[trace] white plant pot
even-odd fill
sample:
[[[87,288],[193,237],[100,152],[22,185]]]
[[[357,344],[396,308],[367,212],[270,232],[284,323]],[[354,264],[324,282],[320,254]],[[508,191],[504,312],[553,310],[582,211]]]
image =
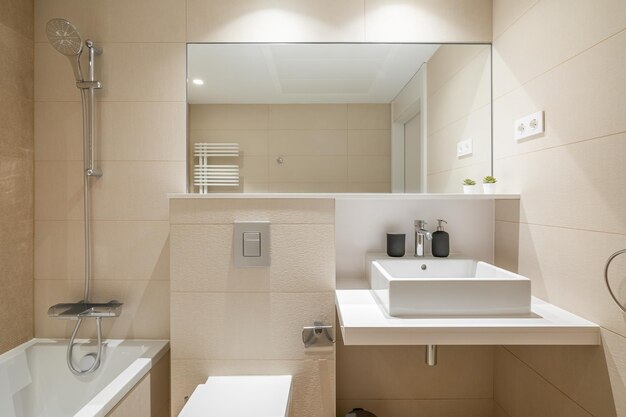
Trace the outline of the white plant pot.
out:
[[[463,188],[464,194],[476,194],[478,193],[476,185],[463,185]]]
[[[496,192],[496,183],[483,183],[483,190],[484,194],[495,194]]]

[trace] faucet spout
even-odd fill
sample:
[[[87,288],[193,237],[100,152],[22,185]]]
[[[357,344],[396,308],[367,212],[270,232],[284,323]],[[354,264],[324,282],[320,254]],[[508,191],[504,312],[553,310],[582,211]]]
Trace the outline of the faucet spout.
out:
[[[415,257],[421,257],[425,256],[425,240],[432,240],[432,236],[431,232],[426,229],[426,221],[422,220],[415,220],[414,224],[415,228]]]

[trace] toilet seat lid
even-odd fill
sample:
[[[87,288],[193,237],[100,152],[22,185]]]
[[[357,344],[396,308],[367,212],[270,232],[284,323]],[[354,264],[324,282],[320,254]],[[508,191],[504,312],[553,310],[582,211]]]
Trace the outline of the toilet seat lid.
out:
[[[197,386],[186,405],[179,415],[181,417],[287,417],[291,388],[292,376],[221,376],[219,377],[209,377],[206,383]]]

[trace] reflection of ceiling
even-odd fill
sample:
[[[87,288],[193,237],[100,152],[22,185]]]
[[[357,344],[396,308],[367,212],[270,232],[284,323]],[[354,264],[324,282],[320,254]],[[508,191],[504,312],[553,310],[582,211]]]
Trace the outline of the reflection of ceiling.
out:
[[[188,48],[188,102],[194,104],[209,103],[389,103],[437,49],[440,45],[412,44],[190,44]],[[201,86],[190,83],[194,79],[202,79],[205,83]]]

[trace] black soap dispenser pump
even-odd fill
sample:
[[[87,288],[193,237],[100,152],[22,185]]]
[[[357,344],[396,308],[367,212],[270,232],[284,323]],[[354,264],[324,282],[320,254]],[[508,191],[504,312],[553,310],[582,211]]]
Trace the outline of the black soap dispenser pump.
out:
[[[434,232],[432,236],[432,255],[435,257],[448,257],[450,249],[449,241],[450,243],[449,235],[444,229],[444,223],[447,224],[445,220],[441,219],[437,219],[438,223],[437,231]]]

